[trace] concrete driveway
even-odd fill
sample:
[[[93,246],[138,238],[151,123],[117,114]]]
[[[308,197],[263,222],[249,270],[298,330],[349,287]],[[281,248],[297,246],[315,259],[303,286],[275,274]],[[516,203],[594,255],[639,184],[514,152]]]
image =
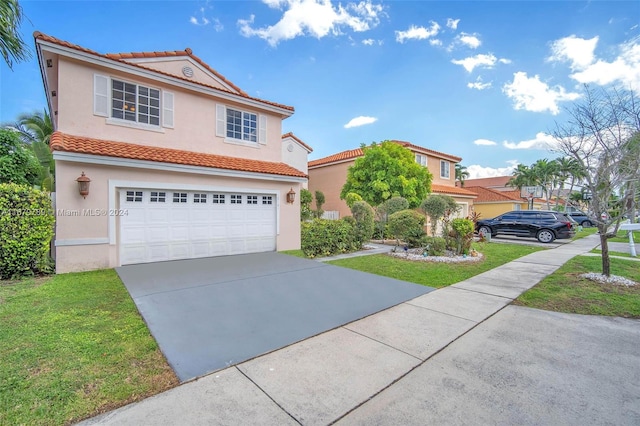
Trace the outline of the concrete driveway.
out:
[[[286,255],[271,252],[253,254],[123,266],[116,269],[165,356],[182,382],[253,358],[370,315],[432,291],[432,288]]]

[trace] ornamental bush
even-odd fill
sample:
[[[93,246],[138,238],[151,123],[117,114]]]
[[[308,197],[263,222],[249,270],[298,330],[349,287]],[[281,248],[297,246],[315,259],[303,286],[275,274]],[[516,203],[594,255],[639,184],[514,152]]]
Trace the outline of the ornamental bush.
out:
[[[455,243],[455,247],[453,247],[456,255],[468,254],[472,244],[475,226],[472,220],[465,218],[456,218],[451,221],[451,231],[453,239]]]
[[[53,233],[55,218],[50,199],[48,193],[27,186],[10,183],[11,184],[0,184],[0,279],[7,279],[25,275],[51,271],[50,263],[48,254]]]
[[[372,207],[367,203],[363,201],[356,201],[351,208],[352,216],[355,221],[355,234],[354,236],[355,244],[360,248],[368,241],[372,238],[374,231],[374,212]]]
[[[316,219],[302,223],[301,238],[301,248],[304,254],[309,258],[330,256],[343,253],[354,251],[359,248],[355,242],[354,235],[354,218],[346,218],[338,220]]]
[[[388,226],[390,234],[395,238],[404,241],[408,246],[413,247],[419,246],[421,240],[425,234],[424,229],[425,216],[414,210],[403,210],[389,215]]]

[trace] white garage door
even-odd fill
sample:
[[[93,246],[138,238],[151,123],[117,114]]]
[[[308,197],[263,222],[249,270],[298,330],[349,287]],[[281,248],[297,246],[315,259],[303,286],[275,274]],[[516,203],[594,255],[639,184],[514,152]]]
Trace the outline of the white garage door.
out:
[[[238,193],[135,189],[121,189],[120,194],[120,207],[124,214],[120,218],[120,264],[127,264],[259,252],[276,250],[276,214],[275,195]]]

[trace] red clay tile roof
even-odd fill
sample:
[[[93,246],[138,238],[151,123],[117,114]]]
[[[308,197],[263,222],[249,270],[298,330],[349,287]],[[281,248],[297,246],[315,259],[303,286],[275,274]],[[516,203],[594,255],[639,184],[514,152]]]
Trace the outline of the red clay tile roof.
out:
[[[280,163],[232,157],[173,149],[139,145],[77,136],[56,132],[51,136],[50,146],[53,151],[59,151],[131,159],[214,168],[219,169],[240,171],[306,178],[304,173],[284,163]]]
[[[32,34],[37,43],[38,40],[45,41],[65,47],[103,58],[122,63],[135,67],[147,70],[152,71],[158,74],[167,76],[222,92],[230,94],[287,110],[294,112],[294,107],[265,100],[249,96],[242,91],[238,93],[228,90],[188,79],[184,77],[161,71],[135,63],[129,62],[117,55],[128,55],[126,54],[117,54],[105,55],[66,41],[61,40],[37,31]],[[163,52],[147,52],[147,54],[152,55]],[[137,53],[137,55],[144,55],[144,53]]]
[[[474,192],[470,191],[466,189],[460,188],[453,186],[448,186],[435,184],[431,184],[431,189],[433,193],[441,193],[454,196],[458,195],[459,196],[468,196],[475,197],[478,195]]]
[[[362,148],[358,148],[341,152],[319,159],[314,160],[309,162],[308,167],[312,167],[324,165],[328,165],[332,163],[340,162],[356,158],[364,155]],[[412,144],[408,142],[395,140],[391,140],[391,141],[411,150],[428,153],[441,157],[447,158],[457,162],[461,161],[460,157],[447,154],[432,150]]]
[[[390,140],[393,142],[397,143],[414,151],[429,153],[436,156],[448,158],[456,162],[460,162],[463,158],[456,156],[440,152],[426,148],[413,144],[409,142],[397,140]]]
[[[282,139],[284,139],[288,137],[291,137],[292,138],[304,147],[310,152],[314,151],[313,150],[310,146],[305,143],[293,134],[293,132],[289,132],[287,133],[282,135]]]
[[[128,59],[153,58],[176,57],[180,57],[185,56],[190,57],[210,72],[243,95],[247,96],[246,92],[245,92],[235,85],[221,74],[216,71],[194,54],[191,49],[187,47],[184,51],[145,52],[117,53],[106,54],[106,56],[112,59],[121,59],[126,61]]]
[[[494,202],[524,202],[525,200],[521,198],[519,191],[500,191],[489,188],[478,186],[465,186],[466,190],[476,193],[478,196],[473,203]]]
[[[344,151],[330,156],[319,159],[313,160],[308,163],[308,167],[312,167],[322,165],[327,165],[333,163],[340,162],[360,157],[364,155],[362,148],[356,148],[356,149]]]
[[[513,177],[511,176],[498,176],[496,177],[481,178],[471,179],[465,179],[465,186],[475,186],[488,188],[497,187],[508,187],[507,185],[508,181]]]

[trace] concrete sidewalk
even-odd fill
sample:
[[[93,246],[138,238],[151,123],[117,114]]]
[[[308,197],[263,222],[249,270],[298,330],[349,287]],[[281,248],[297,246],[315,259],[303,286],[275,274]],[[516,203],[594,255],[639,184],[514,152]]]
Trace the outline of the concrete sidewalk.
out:
[[[342,424],[640,424],[640,321],[560,314],[507,305],[515,298],[573,257],[588,252],[599,244],[596,236],[590,236],[548,251],[536,252],[462,282],[430,293],[298,343],[183,385],[164,393],[89,420],[82,424],[136,425],[213,424],[322,425],[338,422]]]

